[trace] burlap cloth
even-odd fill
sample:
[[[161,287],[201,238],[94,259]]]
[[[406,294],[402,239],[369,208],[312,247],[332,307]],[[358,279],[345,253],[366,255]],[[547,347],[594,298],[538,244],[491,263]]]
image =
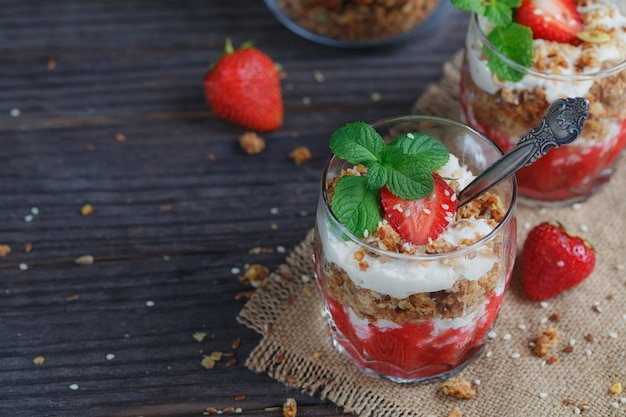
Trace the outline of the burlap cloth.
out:
[[[484,353],[458,375],[471,382],[478,393],[474,399],[464,400],[442,395],[440,383],[403,385],[362,375],[351,362],[333,347],[323,313],[323,303],[314,279],[311,256],[311,233],[286,259],[286,263],[268,277],[266,288],[255,293],[241,311],[238,320],[264,336],[246,361],[247,367],[256,372],[264,372],[286,385],[331,401],[346,411],[360,416],[385,417],[412,416],[446,416],[456,406],[465,417],[566,416],[579,413],[590,416],[626,416],[626,393],[612,394],[608,389],[616,382],[626,383],[626,250],[624,228],[626,221],[626,162],[623,158],[611,184],[582,205],[555,209],[534,209],[518,206],[518,248],[522,245],[529,228],[544,220],[557,219],[593,242],[597,249],[597,265],[591,276],[579,286],[544,303],[529,301],[522,292],[518,274],[514,274],[495,328],[496,336],[489,339]],[[413,113],[432,114],[458,119],[459,112],[457,96],[459,56],[444,66],[444,75],[439,82],[430,86],[412,109]],[[552,352],[560,361],[550,364],[533,354],[529,345],[537,330],[549,327],[558,328],[563,342]]]

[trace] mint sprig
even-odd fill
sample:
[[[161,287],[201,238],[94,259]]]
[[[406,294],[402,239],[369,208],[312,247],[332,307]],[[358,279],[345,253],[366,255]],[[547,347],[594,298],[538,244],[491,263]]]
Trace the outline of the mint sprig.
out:
[[[361,164],[368,168],[367,176],[342,176],[336,184],[331,203],[331,207],[338,220],[356,236],[363,237],[365,230],[373,231],[382,219],[382,212],[380,200],[380,190],[384,185],[396,196],[408,200],[421,199],[434,191],[432,172],[447,163],[449,156],[447,148],[439,141],[432,136],[416,132],[399,136],[386,145],[382,137],[375,129],[365,122],[354,122],[337,129],[331,136],[330,145],[331,151],[338,157],[356,165]]]
[[[453,5],[461,10],[472,12],[484,16],[494,25],[494,29],[486,36],[489,42],[506,57],[524,67],[530,67],[532,63],[533,50],[532,31],[528,27],[520,25],[513,21],[514,9],[521,5],[521,0],[451,0]],[[488,58],[487,65],[492,72],[501,79],[515,82],[520,80],[526,73],[512,68],[508,65],[490,49],[485,46],[482,51]]]

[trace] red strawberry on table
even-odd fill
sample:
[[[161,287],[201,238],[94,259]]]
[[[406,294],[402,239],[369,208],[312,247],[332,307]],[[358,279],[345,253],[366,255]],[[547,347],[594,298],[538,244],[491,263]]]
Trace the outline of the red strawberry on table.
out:
[[[273,60],[267,55],[255,48],[247,45],[235,50],[228,38],[225,47],[225,52],[216,63],[212,65],[204,79],[204,93],[209,104],[216,115],[222,119],[248,129],[263,132],[268,132],[278,129],[282,124],[284,111],[279,77]]]
[[[595,267],[595,251],[592,245],[580,237],[568,233],[562,225],[556,222],[545,222],[538,225],[530,231],[523,247],[521,258],[521,270],[523,289],[529,298],[535,300],[545,300],[579,284],[589,276]]]
[[[423,199],[415,200],[405,200],[392,194],[385,185],[381,190],[381,201],[388,221],[404,239],[416,245],[423,245],[428,243],[430,239],[436,239],[454,218],[457,205],[456,194],[448,184],[437,174],[433,174],[434,184],[434,191]]]
[[[578,11],[574,0],[523,0],[517,11],[516,16],[517,23],[528,27],[532,30],[534,39],[535,38],[565,43],[578,43],[577,33],[583,30],[584,24],[583,18]]]

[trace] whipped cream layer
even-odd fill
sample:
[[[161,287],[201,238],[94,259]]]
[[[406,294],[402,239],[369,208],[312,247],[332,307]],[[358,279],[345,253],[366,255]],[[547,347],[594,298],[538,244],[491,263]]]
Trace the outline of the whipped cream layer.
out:
[[[611,62],[616,64],[626,60],[626,17],[620,9],[624,5],[608,0],[597,0],[588,6],[578,8],[585,21],[585,30],[598,30],[611,34],[610,41],[599,43],[586,43],[582,45],[574,45],[559,43],[538,39],[534,39],[535,57],[540,56],[545,57],[556,52],[560,61],[568,64],[566,66],[560,65],[553,70],[547,69],[538,71],[546,74],[573,75],[582,76],[595,73],[605,69],[606,62]],[[577,80],[571,79],[566,81],[527,74],[519,82],[503,81],[492,74],[482,53],[482,44],[477,37],[468,36],[466,40],[466,50],[471,76],[475,84],[488,94],[494,94],[502,88],[520,91],[539,88],[545,91],[547,101],[552,102],[560,98],[573,97],[586,97],[594,81],[589,77],[582,77]],[[493,26],[483,17],[479,16],[478,21],[483,33],[488,34]],[[593,60],[584,59],[585,65],[581,70],[579,63],[583,54],[593,56]]]
[[[424,292],[432,292],[451,288],[457,280],[465,279],[475,281],[490,271],[500,257],[491,251],[490,247],[479,248],[462,256],[450,254],[437,260],[424,261],[425,257],[411,259],[410,255],[398,256],[390,251],[389,256],[373,256],[362,250],[362,246],[352,241],[343,240],[340,233],[332,233],[325,222],[320,222],[318,227],[326,259],[342,268],[348,275],[355,285],[400,299],[405,298],[412,294]],[[461,248],[463,241],[475,241],[489,234],[493,229],[486,220],[470,218],[453,221],[437,239]],[[468,170],[460,166],[458,160],[454,155],[450,155],[450,161],[437,172],[444,178],[453,178],[464,185],[470,182],[474,177]],[[355,251],[365,252],[365,257],[359,260],[355,258]],[[361,266],[364,261],[369,266],[363,270]]]

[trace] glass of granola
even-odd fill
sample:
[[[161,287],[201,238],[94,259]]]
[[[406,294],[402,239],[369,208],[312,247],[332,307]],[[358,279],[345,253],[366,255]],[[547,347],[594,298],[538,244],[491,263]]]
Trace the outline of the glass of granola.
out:
[[[447,0],[325,0],[265,0],[267,6],[281,23],[293,32],[309,40],[325,45],[344,48],[367,48],[384,46],[412,39],[426,34],[436,28],[451,8]]]
[[[323,296],[334,345],[345,354],[366,374],[390,379],[397,382],[425,382],[447,378],[459,371],[482,351],[487,334],[494,324],[513,268],[516,251],[516,184],[513,176],[461,207],[457,207],[457,193],[479,173],[502,156],[501,151],[487,138],[466,125],[443,118],[424,116],[404,116],[380,121],[370,125],[360,122],[349,124],[337,130],[331,138],[332,155],[323,171],[314,238],[314,262],[317,280]]]
[[[508,152],[522,136],[536,126],[550,104],[559,98],[572,97],[584,97],[590,101],[590,113],[580,138],[570,145],[551,150],[541,160],[516,172],[520,201],[529,206],[560,206],[586,200],[612,177],[617,162],[626,144],[626,18],[615,3],[609,0],[560,0],[552,4],[556,8],[569,3],[568,9],[550,16],[551,11],[527,10],[533,2],[524,2],[512,15],[513,22],[500,27],[482,15],[472,14],[467,35],[464,64],[461,71],[460,100],[463,121],[492,139],[504,152]],[[544,33],[540,28],[551,24],[558,28]],[[547,17],[547,25],[536,21]],[[559,21],[559,15],[567,17],[566,21]],[[506,41],[508,35],[512,42]]]

